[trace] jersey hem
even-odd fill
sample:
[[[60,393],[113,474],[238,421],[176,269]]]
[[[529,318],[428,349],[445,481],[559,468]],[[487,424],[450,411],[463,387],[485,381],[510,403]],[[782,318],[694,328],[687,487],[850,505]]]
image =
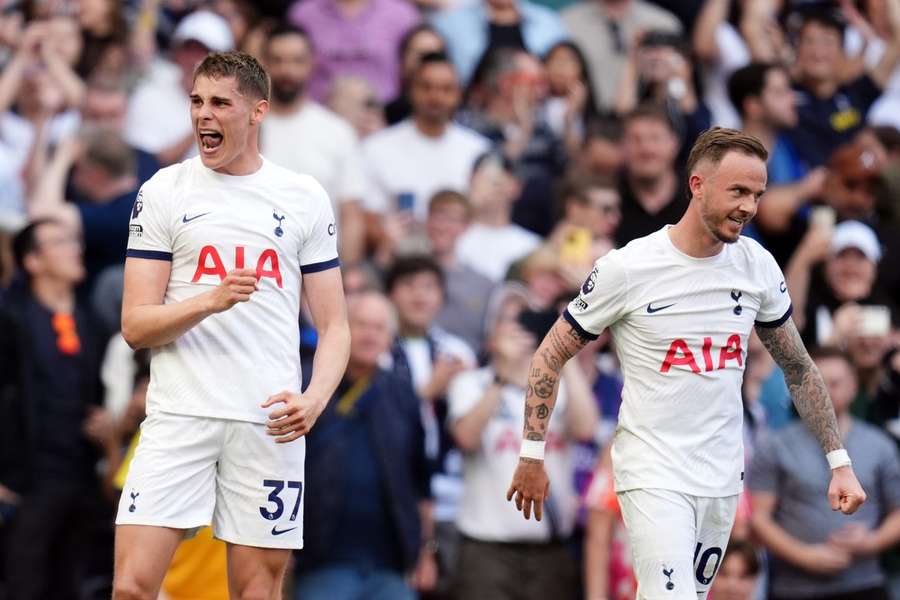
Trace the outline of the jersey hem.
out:
[[[568,309],[564,309],[562,317],[583,337],[589,340],[596,340],[599,336],[599,334],[594,334],[589,332],[583,328],[571,314]]]
[[[707,489],[689,488],[677,485],[659,484],[643,484],[639,483],[623,484],[614,483],[614,490],[616,494],[635,490],[650,489],[658,489],[671,491],[697,497],[710,498],[722,498],[740,495],[743,491],[742,485],[732,490],[719,490]]]
[[[790,317],[793,311],[793,307],[794,306],[790,305],[784,315],[778,319],[773,321],[763,322],[765,321],[755,321],[755,326],[760,327],[771,328],[775,328],[780,326],[787,321]]]
[[[258,417],[250,418],[246,413],[230,412],[215,414],[211,414],[199,411],[189,411],[185,410],[175,411],[160,407],[153,407],[156,409],[152,412],[160,412],[173,415],[197,418],[202,418],[243,422],[260,425],[265,425],[267,421],[267,417]]]
[[[170,252],[152,250],[132,249],[126,249],[126,257],[149,259],[167,261],[172,261],[174,255]]]

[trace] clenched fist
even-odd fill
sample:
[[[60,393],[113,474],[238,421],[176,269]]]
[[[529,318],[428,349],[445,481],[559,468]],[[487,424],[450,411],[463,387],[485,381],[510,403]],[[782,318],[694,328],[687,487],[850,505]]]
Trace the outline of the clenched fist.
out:
[[[248,302],[252,293],[258,290],[256,273],[254,269],[243,268],[230,271],[222,281],[211,293],[211,310],[216,313],[226,311],[239,302]]]

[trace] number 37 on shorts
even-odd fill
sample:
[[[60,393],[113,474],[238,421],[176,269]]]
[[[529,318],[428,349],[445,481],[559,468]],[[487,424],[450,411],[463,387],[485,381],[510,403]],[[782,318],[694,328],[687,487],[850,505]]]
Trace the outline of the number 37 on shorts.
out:
[[[300,525],[294,525],[299,517],[302,504],[303,482],[299,481],[289,481],[266,479],[262,481],[264,488],[269,490],[267,505],[259,507],[259,513],[266,520],[276,522],[271,528],[271,535],[278,536],[288,533],[297,529]],[[288,524],[282,526],[278,525],[288,508],[290,509]]]

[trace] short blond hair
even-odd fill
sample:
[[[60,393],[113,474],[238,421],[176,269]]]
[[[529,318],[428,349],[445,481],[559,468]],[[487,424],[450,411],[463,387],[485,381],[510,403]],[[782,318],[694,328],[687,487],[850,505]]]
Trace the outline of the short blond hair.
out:
[[[765,162],[768,160],[768,152],[760,140],[755,137],[734,129],[715,127],[703,132],[696,140],[687,159],[686,170],[689,179],[699,163],[704,160],[710,161],[713,165],[717,165],[728,152],[739,152],[746,155],[758,157]]]

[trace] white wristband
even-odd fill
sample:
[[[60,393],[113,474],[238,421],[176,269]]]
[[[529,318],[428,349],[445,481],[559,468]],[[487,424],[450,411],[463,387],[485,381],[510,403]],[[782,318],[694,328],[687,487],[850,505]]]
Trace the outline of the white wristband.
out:
[[[841,449],[834,450],[826,454],[826,458],[831,469],[834,469],[846,466],[850,466],[852,464],[848,453],[845,449],[841,448]]]
[[[540,460],[544,460],[545,448],[545,441],[526,440],[528,439],[522,441],[520,451],[520,457]]]

